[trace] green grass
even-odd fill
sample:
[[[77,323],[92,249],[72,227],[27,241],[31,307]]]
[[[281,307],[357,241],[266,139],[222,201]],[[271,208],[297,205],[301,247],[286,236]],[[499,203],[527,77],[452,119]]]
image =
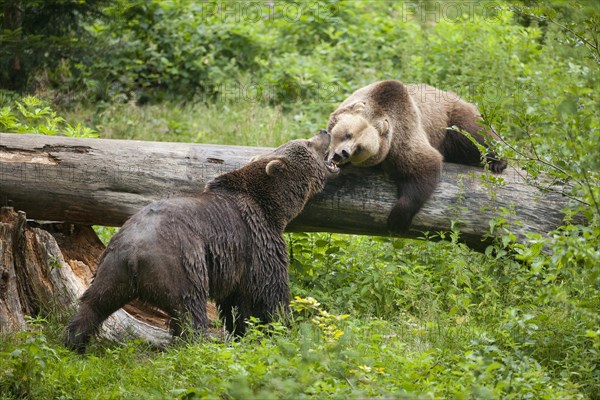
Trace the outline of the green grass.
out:
[[[85,357],[78,356],[58,346],[56,337],[30,332],[0,343],[3,399],[21,396],[36,398],[175,398],[292,399],[307,396],[317,398],[362,398],[376,396],[396,398],[512,398],[517,399],[529,397],[555,399],[583,398],[580,388],[566,376],[555,376],[533,358],[502,347],[493,336],[493,329],[487,332],[464,321],[459,323],[423,322],[402,314],[387,319],[350,317],[340,322],[332,318],[318,324],[310,319],[310,313],[296,312],[289,328],[277,323],[267,327],[256,326],[240,341],[202,339],[177,344],[162,350],[153,350],[139,341],[120,345],[107,343],[93,345]],[[335,339],[323,332],[332,325],[345,333]]]
[[[239,340],[201,338],[189,341],[180,341],[159,351],[139,341],[126,343],[93,341],[84,357],[64,349],[61,344],[67,314],[47,309],[47,318],[30,321],[31,331],[5,336],[0,342],[0,392],[6,398],[171,398],[294,399],[306,396],[316,398],[358,398],[373,397],[434,399],[441,398],[514,399],[530,398],[561,399],[597,398],[600,339],[597,310],[600,306],[600,295],[589,286],[595,278],[591,264],[581,265],[582,270],[559,271],[560,259],[547,260],[542,274],[508,258],[479,255],[454,243],[407,242],[402,240],[325,234],[296,234],[287,236],[294,253],[291,269],[292,294],[299,297],[292,304],[293,313],[286,323],[277,322],[265,327],[252,322],[248,335]],[[571,243],[570,257],[586,245]],[[600,253],[591,254],[587,264],[600,261]],[[547,284],[552,275],[562,284]]]
[[[140,106],[133,102],[113,105],[102,110],[91,107],[82,107],[64,113],[68,120],[85,121],[100,133],[101,138],[118,139],[164,141],[200,143],[210,143],[234,145],[275,147],[292,139],[308,137],[314,134],[318,130],[326,127],[327,113],[333,110],[325,109],[323,115],[308,115],[302,112],[295,113],[283,112],[280,107],[238,100],[213,104],[196,103],[192,104],[182,104],[178,102],[168,102],[159,104]]]

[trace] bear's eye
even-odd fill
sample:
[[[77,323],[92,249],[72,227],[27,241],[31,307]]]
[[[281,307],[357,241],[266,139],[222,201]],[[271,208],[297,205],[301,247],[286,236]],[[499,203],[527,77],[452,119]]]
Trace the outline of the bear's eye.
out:
[[[360,153],[363,149],[364,148],[360,145],[356,145],[355,150],[354,148],[354,153],[356,154]]]
[[[347,132],[342,136],[342,140],[350,140],[352,137],[352,135],[348,132]]]

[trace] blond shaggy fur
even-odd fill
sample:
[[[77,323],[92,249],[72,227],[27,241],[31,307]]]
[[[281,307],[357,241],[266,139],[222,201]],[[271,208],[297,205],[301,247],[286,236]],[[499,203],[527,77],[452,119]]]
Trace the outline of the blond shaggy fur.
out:
[[[412,219],[434,190],[444,161],[470,165],[481,165],[483,160],[493,172],[502,172],[507,166],[506,160],[499,160],[490,149],[483,158],[478,148],[462,131],[468,132],[476,142],[488,148],[488,141],[500,139],[495,132],[486,129],[479,123],[480,115],[475,106],[461,99],[454,93],[446,92],[424,84],[406,85],[394,79],[374,83],[358,90],[345,100],[329,117],[328,130],[332,136],[328,161],[340,164],[350,163],[358,166],[369,167],[381,164],[389,175],[398,182],[398,201],[388,219],[389,228],[395,232],[407,229]]]

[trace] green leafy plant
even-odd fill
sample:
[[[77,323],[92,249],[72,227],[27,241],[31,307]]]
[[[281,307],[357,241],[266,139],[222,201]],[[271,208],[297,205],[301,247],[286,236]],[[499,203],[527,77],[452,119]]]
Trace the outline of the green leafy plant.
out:
[[[307,318],[319,328],[326,339],[333,342],[337,341],[344,333],[340,328],[339,323],[350,316],[348,314],[336,315],[324,310],[320,307],[320,303],[311,297],[303,298],[296,296],[290,305],[291,309],[297,314]]]
[[[0,385],[2,392],[9,393],[17,398],[28,398],[33,394],[36,386],[42,383],[48,365],[59,360],[56,350],[48,344],[46,337],[39,332],[40,326],[48,321],[41,319],[31,319],[27,323],[32,330],[21,332],[15,336],[19,343],[9,350],[1,352],[2,357],[6,359],[6,368],[2,373],[2,377]]]
[[[31,96],[27,96],[19,100],[14,100],[14,106],[8,105],[0,108],[0,131],[10,133],[29,133],[49,135],[60,135],[76,137],[96,137],[98,136],[94,130],[79,123],[74,126],[65,121],[63,117],[58,116],[56,111],[39,98]]]

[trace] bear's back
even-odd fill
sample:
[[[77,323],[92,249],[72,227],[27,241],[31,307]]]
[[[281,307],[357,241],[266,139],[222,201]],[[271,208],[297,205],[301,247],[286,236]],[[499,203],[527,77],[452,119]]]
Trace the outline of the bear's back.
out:
[[[242,242],[247,229],[239,209],[232,199],[210,193],[204,193],[196,197],[176,197],[156,201],[146,206],[128,220],[114,237],[109,246],[126,246],[130,248],[154,248],[158,242],[167,247],[173,247],[176,252],[182,251],[179,247],[183,238],[196,245],[209,246],[226,241],[230,242],[237,241]]]
[[[471,104],[463,100],[455,93],[450,91],[446,91],[424,84],[407,84],[406,88],[420,111],[421,123],[433,147],[439,148],[446,135],[446,128],[452,125],[463,116],[472,120],[476,120],[478,115],[477,109]]]

